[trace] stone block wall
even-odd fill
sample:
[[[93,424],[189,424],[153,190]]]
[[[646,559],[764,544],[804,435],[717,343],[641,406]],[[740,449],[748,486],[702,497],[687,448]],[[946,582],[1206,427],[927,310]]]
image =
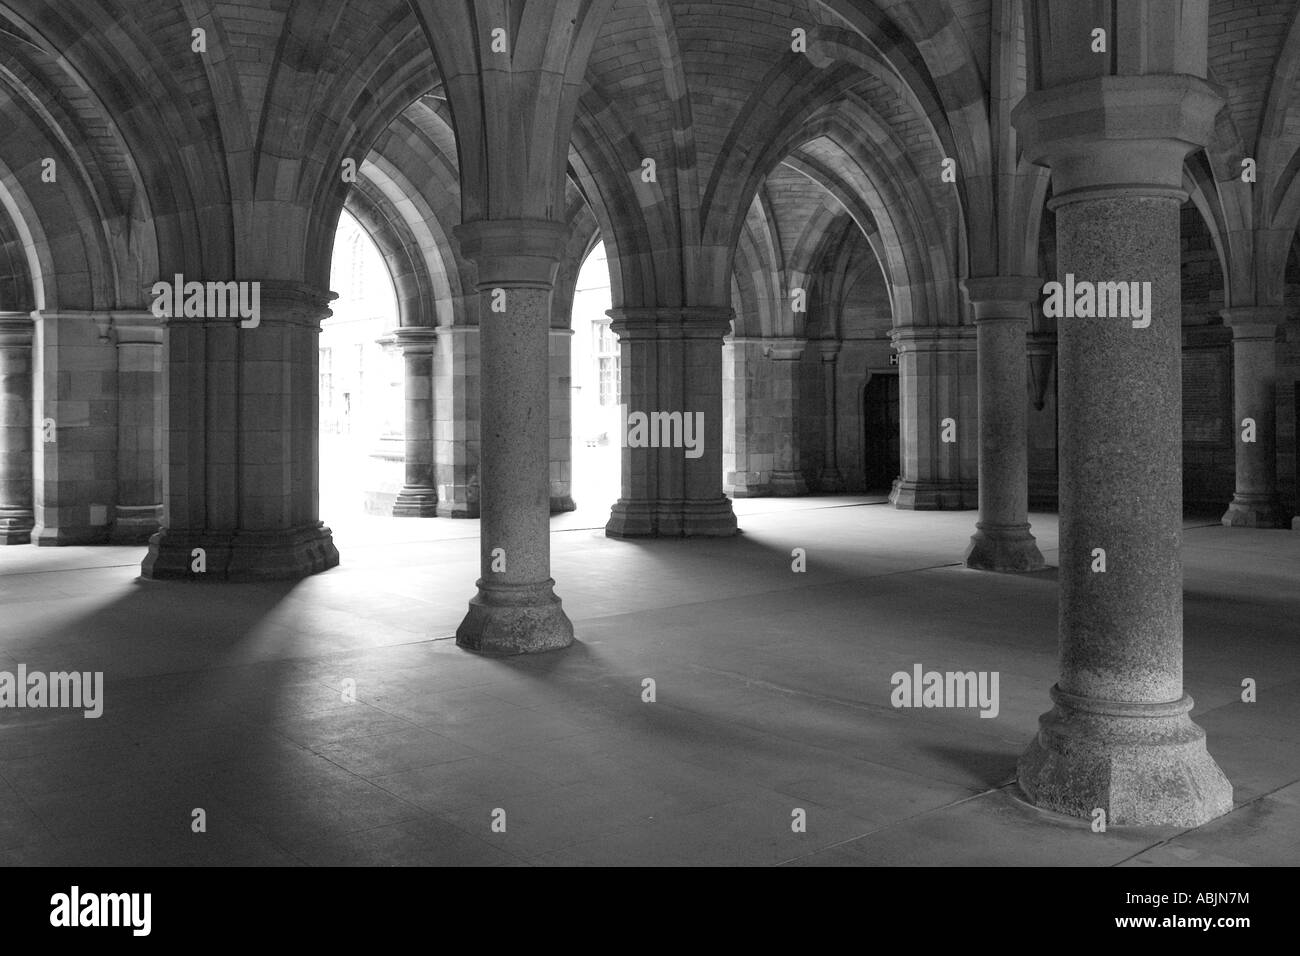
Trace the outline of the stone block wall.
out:
[[[109,316],[85,312],[45,313],[36,315],[33,350],[34,410],[37,447],[34,463],[33,492],[35,522],[31,540],[38,545],[99,544],[109,539],[118,485],[118,406],[117,351],[110,340],[101,340]],[[46,442],[47,432],[55,439]]]
[[[738,338],[724,345],[724,416],[723,449],[724,490],[733,497],[803,495],[816,488],[808,476],[815,478],[821,457],[811,458],[803,446],[804,421],[825,404],[820,379],[809,381],[803,363],[810,358],[819,362],[818,354],[806,340],[787,338]]]

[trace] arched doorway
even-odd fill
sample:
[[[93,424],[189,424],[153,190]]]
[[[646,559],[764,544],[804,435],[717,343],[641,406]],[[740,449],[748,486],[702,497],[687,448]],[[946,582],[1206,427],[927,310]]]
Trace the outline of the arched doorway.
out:
[[[574,333],[571,362],[572,414],[572,495],[580,511],[596,514],[602,524],[620,493],[621,458],[618,432],[621,388],[621,360],[618,336],[612,331],[610,318],[606,313],[611,307],[610,281],[605,246],[598,242],[584,261],[576,283],[571,324]]]
[[[867,492],[888,492],[901,471],[900,408],[899,378],[897,372],[873,372],[863,390],[864,456],[864,481]]]
[[[332,260],[331,289],[340,296],[330,305],[334,315],[323,323],[319,344],[320,408],[320,506],[322,516],[331,521],[366,514],[391,514],[392,504],[403,483],[404,444],[404,366],[393,332],[400,323],[391,278],[378,247],[356,219],[345,210],[340,218]]]

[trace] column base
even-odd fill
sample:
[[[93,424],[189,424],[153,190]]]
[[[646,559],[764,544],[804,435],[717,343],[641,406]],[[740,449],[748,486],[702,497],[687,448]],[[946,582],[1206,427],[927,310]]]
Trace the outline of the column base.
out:
[[[1257,496],[1235,495],[1221,519],[1221,525],[1228,527],[1242,527],[1272,529],[1285,529],[1287,525],[1287,516],[1277,498],[1272,496]]]
[[[970,510],[977,506],[978,494],[977,485],[972,482],[913,481],[896,479],[889,497],[890,503],[900,510]]]
[[[552,495],[549,500],[549,509],[551,514],[563,513],[575,511],[577,507],[575,502],[569,493],[561,495]]]
[[[817,481],[818,490],[822,492],[834,493],[843,491],[846,483],[843,475],[837,467],[833,469],[824,469],[819,473]]]
[[[391,514],[395,517],[404,517],[425,518],[436,517],[438,510],[438,497],[436,491],[431,488],[404,486],[398,494],[393,504]]]
[[[1105,809],[1107,825],[1197,827],[1233,809],[1233,787],[1205,748],[1205,732],[1190,719],[1191,697],[1168,703],[1131,703],[1085,699],[1052,687],[1053,709],[1040,717],[1039,733],[1018,763],[1019,785],[1031,802],[1044,809],[1089,819],[1097,808]]]
[[[1019,525],[987,525],[977,521],[977,531],[972,537],[963,562],[967,568],[978,570],[1009,573],[1020,573],[1037,571],[1046,567],[1045,562],[1027,523]]]
[[[440,490],[436,510],[436,517],[463,518],[480,518],[480,511],[478,485],[476,481],[470,484],[443,484],[439,486]]]
[[[766,497],[769,493],[768,486],[759,480],[760,472],[734,472],[727,475],[724,485],[724,490],[727,495],[734,498]]]
[[[476,519],[480,517],[480,512],[478,504],[469,504],[462,502],[439,502],[435,512],[437,517],[457,518]]]
[[[794,471],[773,471],[770,475],[770,487],[772,496],[801,496],[809,494],[808,486],[802,472]]]
[[[162,510],[162,504],[147,506],[116,506],[113,526],[108,539],[112,545],[143,545],[148,543],[152,536],[160,530]]]
[[[107,526],[94,525],[88,526],[71,525],[58,527],[49,527],[37,524],[30,533],[30,542],[39,547],[56,547],[100,545],[109,541],[109,530]]]
[[[737,534],[737,521],[729,498],[724,497],[711,501],[629,501],[621,498],[613,507],[605,530],[608,537],[621,538],[648,537],[723,537]]]
[[[22,509],[0,509],[0,546],[27,544],[31,542],[31,536],[34,525],[34,511]]]
[[[480,653],[505,656],[561,649],[570,645],[574,638],[572,624],[562,609],[562,601],[553,593],[554,579],[548,579],[540,584],[486,589],[480,580],[478,593],[469,603],[469,611],[456,631],[456,642],[458,646]]]
[[[142,564],[141,576],[146,579],[163,580],[169,579],[239,581],[297,580],[339,565],[339,554],[332,540],[332,532],[322,524],[317,525],[277,531],[197,532],[162,529],[149,540],[149,551]],[[200,573],[193,570],[195,548],[204,549],[206,570]]]

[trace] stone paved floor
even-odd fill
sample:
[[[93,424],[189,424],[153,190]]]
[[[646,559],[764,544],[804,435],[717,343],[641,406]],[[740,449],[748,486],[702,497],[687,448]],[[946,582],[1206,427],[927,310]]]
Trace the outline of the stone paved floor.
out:
[[[0,710],[0,864],[1068,864],[1107,865],[1295,864],[1300,857],[1300,534],[1190,525],[1186,534],[1186,682],[1213,754],[1237,788],[1235,812],[1197,830],[1112,828],[1105,834],[1024,805],[1010,781],[1055,677],[1056,589],[1052,570],[1026,577],[985,575],[959,567],[974,513],[907,513],[866,498],[737,501],[744,535],[724,541],[613,541],[602,536],[603,508],[554,519],[553,575],[581,642],[565,652],[504,661],[462,653],[451,639],[477,576],[477,521],[361,519],[334,524],[343,566],[297,585],[209,585],[138,581],[139,548],[0,549],[0,670],[104,670],[104,716],[90,721],[76,711]],[[1000,715],[982,720],[974,710],[895,710],[889,703],[891,673],[920,663],[927,669],[1000,672]],[[1055,561],[1055,518],[1032,516],[1047,560]],[[1239,702],[1242,678],[1258,681],[1258,704]],[[790,572],[793,547],[807,548],[807,573]],[[206,811],[207,833],[191,833],[193,809]],[[807,832],[791,832],[793,809],[806,810]],[[494,809],[506,810],[506,833],[491,832]],[[641,701],[645,677],[656,680],[656,703]],[[356,703],[342,700],[346,680],[356,681]]]

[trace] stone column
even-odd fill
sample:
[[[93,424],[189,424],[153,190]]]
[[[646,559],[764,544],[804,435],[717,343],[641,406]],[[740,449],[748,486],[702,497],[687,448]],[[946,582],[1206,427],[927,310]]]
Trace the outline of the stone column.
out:
[[[1287,518],[1277,492],[1276,421],[1277,338],[1287,316],[1284,306],[1224,309],[1221,314],[1233,333],[1234,389],[1234,433],[1236,479],[1233,499],[1222,519],[1222,525],[1233,527],[1288,528]],[[1252,441],[1246,441],[1246,418],[1254,422]]]
[[[29,544],[34,523],[33,496],[33,378],[32,371],[34,326],[30,313],[0,313],[0,545]]]
[[[838,443],[837,358],[841,343],[831,340],[818,341],[822,365],[824,414],[824,439],[823,462],[818,478],[819,490],[825,492],[838,492],[844,490],[844,478],[838,467]]]
[[[1040,732],[1018,764],[1020,787],[1041,807],[1086,818],[1103,808],[1110,824],[1197,826],[1232,808],[1232,788],[1205,748],[1204,732],[1187,716],[1193,704],[1182,683],[1181,475],[1181,334],[1179,206],[1184,200],[1182,162],[1190,149],[1207,141],[1221,101],[1206,83],[1190,75],[1124,75],[1075,80],[1029,95],[1014,116],[1030,161],[1052,167],[1060,281],[1149,283],[1149,323],[1120,306],[1107,317],[1061,317],[1058,324],[1060,423],[1060,678],[1050,693],[1056,705],[1040,719]],[[1182,49],[1162,34],[1160,49]]]
[[[628,308],[611,310],[612,327],[621,340],[623,404],[628,416],[680,413],[702,423],[703,435],[695,434],[699,456],[687,458],[684,447],[624,447],[622,451],[622,495],[614,506],[605,533],[612,537],[665,536],[728,536],[736,533],[737,525],[730,501],[722,492],[722,339],[728,333],[732,314],[729,308]]]
[[[809,494],[809,490],[801,468],[798,431],[800,426],[800,396],[799,365],[807,340],[783,339],[770,342],[764,349],[773,373],[772,389],[773,413],[771,420],[773,431],[774,460],[770,478],[772,493],[778,496],[796,496]]]
[[[330,531],[319,519],[319,332],[332,295],[289,281],[267,280],[259,282],[260,314],[257,325],[244,327],[239,317],[166,317],[165,438],[168,448],[163,527],[150,541],[142,577],[246,581],[300,578],[336,566],[340,559]],[[201,574],[194,570],[194,549],[203,549],[206,568]]]
[[[477,264],[481,347],[480,403],[481,417],[480,535],[481,571],[477,592],[457,633],[457,645],[478,651],[506,655],[566,647],[573,639],[573,628],[552,588],[549,546],[549,326],[552,288],[567,229],[562,223],[528,220],[520,221],[476,221],[455,228],[463,255]]]
[[[1037,302],[1041,281],[1033,277],[997,277],[965,280],[964,285],[974,310],[977,330],[979,513],[977,528],[964,559],[967,568],[1005,572],[1027,572],[1044,568],[1044,562],[1028,523],[1027,375],[1026,348],[1030,304]]]
[[[975,330],[969,327],[906,327],[893,329],[890,335],[899,356],[902,473],[889,499],[900,510],[959,510],[974,507],[977,501],[977,408]]]
[[[552,327],[549,331],[550,379],[550,512],[555,513],[569,512],[577,509],[572,494],[572,338],[575,332],[569,328]]]
[[[113,314],[117,350],[118,426],[117,432],[118,492],[110,541],[115,544],[145,544],[160,527],[162,519],[162,356],[164,331],[158,319],[149,312]]]
[[[399,327],[394,333],[404,361],[405,434],[404,439],[404,483],[394,503],[392,513],[396,517],[434,517],[437,511],[438,498],[434,483],[433,446],[433,352],[436,346],[437,330],[430,326]]]

